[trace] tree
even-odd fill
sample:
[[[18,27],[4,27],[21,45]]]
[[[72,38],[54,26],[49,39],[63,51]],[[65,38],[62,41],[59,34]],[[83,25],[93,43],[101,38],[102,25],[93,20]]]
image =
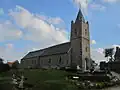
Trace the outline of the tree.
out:
[[[114,57],[115,60],[120,60],[120,48],[118,47],[116,47],[116,51]]]
[[[4,64],[2,58],[0,61],[1,61],[0,64],[0,72],[4,72],[10,70],[10,68],[8,64]]]
[[[12,69],[17,69],[19,65],[19,61],[17,59],[12,65]]]
[[[94,70],[98,65],[95,61],[91,59],[91,70],[94,71]]]
[[[109,61],[111,61],[109,62],[113,61],[113,52],[114,48],[107,48],[109,49],[105,49],[104,54],[105,52],[105,57],[108,57],[106,58],[110,57]]]
[[[11,70],[10,69],[9,65],[8,64],[4,64],[3,66],[4,68],[4,72],[7,71]]]
[[[3,64],[3,60],[4,61],[1,57],[0,59],[0,64]]]

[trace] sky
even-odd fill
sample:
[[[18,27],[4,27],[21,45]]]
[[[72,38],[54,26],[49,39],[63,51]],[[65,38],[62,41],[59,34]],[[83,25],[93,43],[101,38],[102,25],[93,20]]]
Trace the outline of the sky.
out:
[[[119,11],[120,5],[120,0],[0,0],[0,57],[4,59],[6,61],[10,61],[19,60],[23,57],[29,52],[32,51],[37,50],[61,43],[68,42],[70,37],[71,24],[71,20],[75,20],[76,17],[78,12],[79,8],[81,8],[85,19],[89,22],[90,26],[89,31],[90,29],[91,47],[91,57],[98,62],[105,60],[103,50],[104,52],[104,48],[114,48],[120,44],[119,42],[120,38],[119,34],[120,32],[120,9]]]

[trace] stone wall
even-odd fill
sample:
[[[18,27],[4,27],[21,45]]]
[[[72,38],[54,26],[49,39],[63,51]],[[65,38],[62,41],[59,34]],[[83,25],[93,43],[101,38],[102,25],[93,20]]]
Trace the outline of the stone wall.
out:
[[[38,63],[38,58],[40,57],[31,57],[33,58],[22,59],[21,62],[20,67],[23,68],[35,68],[36,67]]]
[[[26,68],[54,68],[61,67],[70,66],[70,62],[68,54],[58,54],[60,55],[55,55],[40,57],[36,57],[25,59],[21,61],[21,67]]]
[[[51,68],[64,67],[69,65],[70,63],[69,59],[68,54],[58,54],[60,55],[56,55],[41,57],[39,59],[39,66],[42,68]]]

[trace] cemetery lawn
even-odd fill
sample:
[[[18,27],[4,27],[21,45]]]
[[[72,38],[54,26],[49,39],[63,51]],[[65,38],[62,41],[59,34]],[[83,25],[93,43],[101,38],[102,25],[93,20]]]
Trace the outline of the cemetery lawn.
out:
[[[38,70],[25,70],[23,71],[24,75],[27,79],[26,81],[25,79],[25,83],[27,83],[31,85],[33,85],[32,88],[32,90],[78,90],[78,88],[73,84],[66,80],[65,79],[66,75],[71,74],[69,73],[64,71],[56,70],[42,70],[36,69]],[[10,83],[11,74],[10,74],[11,72],[8,73],[3,75],[0,75],[0,79],[2,77],[9,77],[9,80],[5,80],[7,79],[3,80],[7,82],[3,84],[5,85],[1,85],[5,87],[1,87],[4,89],[0,89],[1,90],[12,90],[12,85],[9,84],[9,86],[8,84],[9,81]],[[1,84],[2,84],[1,80],[0,83]],[[8,87],[6,87],[7,85],[8,85]]]

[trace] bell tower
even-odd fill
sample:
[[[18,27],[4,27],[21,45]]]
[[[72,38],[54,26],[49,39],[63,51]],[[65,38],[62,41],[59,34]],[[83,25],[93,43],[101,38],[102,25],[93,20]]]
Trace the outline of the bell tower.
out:
[[[79,66],[83,71],[86,70],[90,69],[91,65],[90,49],[90,40],[89,29],[89,25],[88,21],[86,22],[80,9],[79,10],[79,11],[76,18],[75,22],[73,21],[71,21],[71,35],[70,39],[71,45],[71,65],[77,65],[75,66],[79,65]]]

